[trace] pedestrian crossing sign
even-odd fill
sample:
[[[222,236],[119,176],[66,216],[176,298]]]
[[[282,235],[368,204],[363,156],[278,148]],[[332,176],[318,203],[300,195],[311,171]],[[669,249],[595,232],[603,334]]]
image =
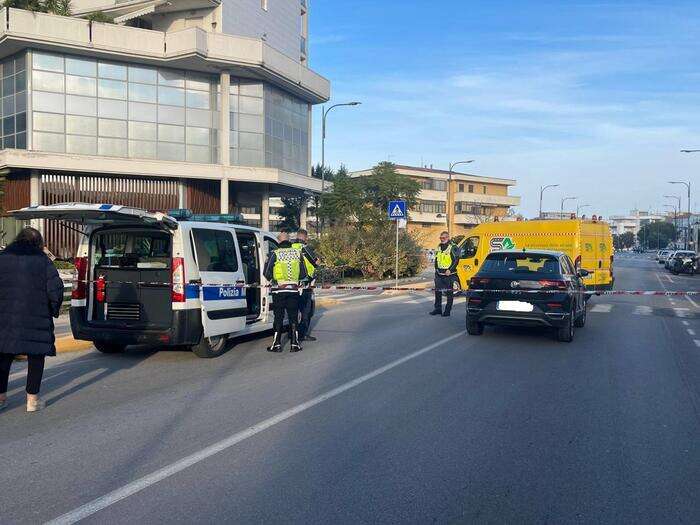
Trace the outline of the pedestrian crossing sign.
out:
[[[395,201],[390,201],[388,205],[388,215],[389,219],[398,220],[407,218],[406,209],[406,201],[400,200]]]

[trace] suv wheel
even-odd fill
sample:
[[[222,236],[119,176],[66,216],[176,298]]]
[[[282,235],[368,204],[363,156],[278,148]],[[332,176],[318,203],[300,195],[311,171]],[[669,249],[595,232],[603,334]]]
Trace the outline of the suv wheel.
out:
[[[192,349],[193,353],[198,357],[203,358],[213,358],[218,357],[224,353],[226,346],[226,336],[220,335],[221,336],[205,337],[203,336],[198,344],[193,346]]]
[[[484,328],[483,324],[473,320],[470,320],[467,316],[466,327],[468,335],[478,336],[483,334]]]
[[[572,342],[574,335],[574,313],[573,309],[568,318],[568,322],[557,331],[557,337],[559,341],[564,342]]]
[[[93,344],[97,350],[103,353],[110,354],[121,353],[125,351],[127,345],[106,342],[102,341],[94,341]]]
[[[587,313],[586,303],[584,301],[584,304],[580,316],[576,319],[574,324],[576,328],[581,328],[585,326]]]

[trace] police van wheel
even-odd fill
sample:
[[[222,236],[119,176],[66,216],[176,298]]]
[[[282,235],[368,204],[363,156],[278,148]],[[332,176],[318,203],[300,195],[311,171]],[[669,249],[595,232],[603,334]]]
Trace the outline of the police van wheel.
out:
[[[192,350],[197,357],[204,358],[214,358],[223,354],[226,346],[226,336],[220,335],[220,336],[209,337],[209,338],[203,336],[198,345],[193,345]]]
[[[126,345],[105,342],[99,341],[94,341],[93,344],[97,350],[103,353],[110,354],[121,353],[125,351]]]

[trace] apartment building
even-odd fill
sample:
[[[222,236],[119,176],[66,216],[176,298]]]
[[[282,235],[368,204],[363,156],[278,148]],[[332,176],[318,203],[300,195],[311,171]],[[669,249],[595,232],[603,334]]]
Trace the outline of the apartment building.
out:
[[[520,197],[509,195],[509,188],[516,185],[516,180],[510,179],[484,177],[453,171],[450,178],[450,172],[432,168],[401,165],[396,165],[397,172],[408,176],[420,183],[421,187],[418,206],[409,210],[408,230],[416,233],[424,248],[434,248],[441,231],[449,229],[453,236],[463,235],[476,225],[485,222],[499,220],[508,214],[509,209],[520,204]],[[372,170],[368,169],[351,173],[353,177],[370,175]]]
[[[183,207],[202,213],[242,211],[247,222],[270,228],[270,198],[319,192],[321,182],[311,177],[311,107],[330,98],[330,82],[308,67],[308,6],[305,0],[71,0],[71,18],[11,8],[1,9],[3,22],[0,32],[0,75],[2,79],[2,148],[0,152],[0,174],[5,174],[5,196],[0,208],[6,211],[24,206],[68,201],[105,202],[162,210]],[[71,253],[76,234],[60,225],[45,224],[45,234],[52,249],[61,256]],[[99,23],[82,18],[98,11],[113,19],[114,23]]]
[[[642,226],[655,222],[665,221],[668,217],[664,215],[642,210],[635,210],[626,215],[616,215],[610,216],[608,221],[610,225],[612,234],[622,235],[627,232],[633,233],[636,237]]]

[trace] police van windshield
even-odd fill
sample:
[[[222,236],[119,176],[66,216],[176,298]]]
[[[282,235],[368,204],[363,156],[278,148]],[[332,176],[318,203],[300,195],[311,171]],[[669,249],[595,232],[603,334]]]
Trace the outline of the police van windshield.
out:
[[[492,253],[485,259],[481,272],[515,274],[560,274],[560,263],[556,257],[544,254],[510,253]]]
[[[119,232],[108,232],[98,233],[95,237],[94,244],[95,248],[94,255],[95,266],[100,268],[143,269],[151,268],[158,269],[165,269],[170,267],[170,235],[164,232],[151,232],[141,231],[137,232],[121,231]]]

